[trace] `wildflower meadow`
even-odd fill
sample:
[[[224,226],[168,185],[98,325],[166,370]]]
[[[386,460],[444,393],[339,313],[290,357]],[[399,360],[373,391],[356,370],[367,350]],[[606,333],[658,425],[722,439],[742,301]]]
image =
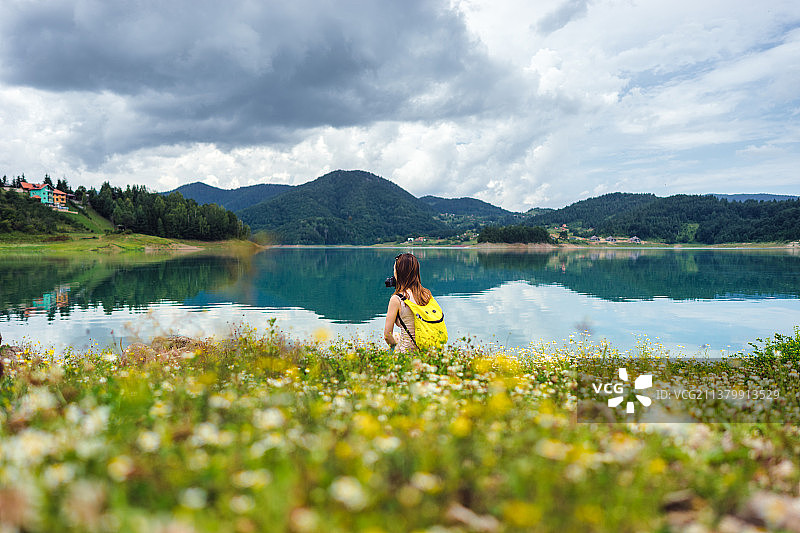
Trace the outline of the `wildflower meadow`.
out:
[[[607,346],[576,340],[509,351],[473,346],[468,341],[424,354],[396,354],[379,347],[340,339],[331,343],[292,341],[273,327],[264,332],[243,328],[227,339],[162,338],[116,350],[59,353],[3,347],[3,376],[0,389],[0,532],[240,532],[497,532],[800,531],[799,481],[800,432],[796,409],[800,333],[756,342],[750,354],[740,354],[743,381],[724,376],[743,391],[753,382],[748,360],[757,360],[764,371],[757,384],[777,387],[785,400],[769,403],[763,419],[744,423],[718,421],[707,411],[693,422],[581,422],[575,360],[616,354]],[[647,342],[632,356],[641,360],[664,359],[664,349]]]

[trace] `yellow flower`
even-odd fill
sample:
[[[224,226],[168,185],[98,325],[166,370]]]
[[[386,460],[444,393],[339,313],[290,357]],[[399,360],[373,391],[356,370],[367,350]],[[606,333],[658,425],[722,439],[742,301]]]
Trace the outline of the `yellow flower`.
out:
[[[511,401],[505,392],[500,392],[491,396],[487,406],[489,411],[495,415],[503,415],[511,409],[512,405]]]
[[[489,372],[492,368],[492,364],[491,360],[484,358],[478,358],[473,361],[473,367],[474,371],[478,374],[483,374]]]
[[[542,510],[538,505],[517,500],[512,500],[503,507],[503,516],[506,521],[514,527],[521,528],[526,528],[531,527],[537,524],[541,518],[542,514]]]
[[[450,430],[455,436],[460,437],[464,437],[469,435],[472,430],[472,423],[470,419],[463,415],[461,415],[454,420],[450,426]]]
[[[668,464],[661,458],[655,458],[649,462],[647,470],[649,474],[654,475],[658,475],[664,473]]]
[[[330,339],[331,333],[329,329],[325,327],[321,327],[316,329],[313,333],[313,337],[316,342],[324,343]]]
[[[500,354],[495,360],[495,366],[500,373],[509,376],[519,374],[521,366],[519,360],[514,357],[510,357],[504,354]]]
[[[373,438],[379,434],[381,430],[380,422],[373,416],[367,413],[358,413],[353,418],[354,425],[359,432],[369,438]]]
[[[334,453],[338,458],[343,459],[347,459],[353,456],[354,454],[352,447],[348,442],[344,441],[340,441],[335,444],[334,449]]]
[[[603,510],[598,505],[592,504],[584,504],[578,506],[575,511],[575,517],[580,521],[589,524],[597,525],[601,523],[603,518]]]

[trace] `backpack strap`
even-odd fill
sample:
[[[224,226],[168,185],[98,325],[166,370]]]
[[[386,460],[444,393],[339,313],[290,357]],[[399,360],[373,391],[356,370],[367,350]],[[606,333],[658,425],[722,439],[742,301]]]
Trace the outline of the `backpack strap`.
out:
[[[400,316],[399,310],[398,312],[397,319],[399,320],[401,325],[406,332],[409,336],[416,349],[420,351],[416,343],[414,335],[411,334],[408,328]],[[401,302],[405,302],[406,298],[405,295],[398,294],[397,296],[400,298]]]
[[[440,307],[432,295],[427,305],[422,306],[409,300],[405,300],[406,304],[419,319],[424,322],[430,324],[436,324],[444,321],[444,312]],[[432,320],[422,315],[428,315],[428,311],[423,310],[432,303],[431,313],[435,316],[438,308],[440,317],[437,319]]]

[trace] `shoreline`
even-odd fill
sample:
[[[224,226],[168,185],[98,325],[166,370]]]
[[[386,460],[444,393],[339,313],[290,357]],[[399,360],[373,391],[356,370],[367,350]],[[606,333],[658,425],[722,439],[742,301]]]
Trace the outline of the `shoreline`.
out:
[[[88,234],[68,234],[64,240],[60,235],[48,236],[32,236],[28,239],[22,238],[15,240],[0,240],[0,254],[5,256],[41,254],[70,256],[76,254],[89,254],[93,256],[107,256],[123,254],[143,254],[152,255],[157,254],[180,255],[199,253],[254,253],[267,248],[248,240],[199,241],[183,239],[172,239],[140,234],[116,234],[104,235]]]
[[[264,249],[279,248],[373,248],[400,249],[398,248],[439,249],[495,250],[541,251],[601,249],[606,250],[749,250],[772,249],[780,250],[787,249],[800,251],[800,244],[794,243],[728,243],[709,245],[699,245],[649,243],[638,245],[627,243],[623,245],[609,244],[576,244],[572,243],[560,244],[530,243],[532,244],[514,243],[448,244],[444,243],[416,244],[397,243],[393,244],[381,243],[369,245],[341,244],[317,244],[313,245],[295,244],[279,244],[263,246]]]
[[[110,255],[134,253],[179,255],[199,253],[257,253],[268,249],[295,248],[347,248],[428,249],[457,249],[487,251],[547,252],[563,250],[785,250],[800,251],[800,242],[778,243],[725,243],[708,245],[700,244],[669,244],[644,241],[640,244],[622,243],[559,243],[555,244],[537,243],[468,243],[458,244],[430,242],[422,243],[382,243],[366,245],[346,244],[277,244],[263,245],[247,240],[201,241],[168,238],[139,234],[113,234],[109,235],[87,234],[69,234],[63,241],[60,235],[20,237],[16,240],[0,240],[0,255],[28,255],[38,253],[57,255],[68,255],[79,253]]]

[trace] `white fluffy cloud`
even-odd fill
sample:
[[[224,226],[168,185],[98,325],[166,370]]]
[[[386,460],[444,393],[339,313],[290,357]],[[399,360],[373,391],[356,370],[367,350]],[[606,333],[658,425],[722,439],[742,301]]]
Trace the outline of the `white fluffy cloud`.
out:
[[[657,193],[750,192],[798,193],[796,170],[800,161],[800,62],[800,5],[792,1],[655,1],[644,3],[577,0],[470,0],[393,2],[279,3],[149,2],[126,4],[65,0],[53,2],[5,1],[0,9],[0,160],[6,165],[0,172],[37,179],[45,173],[94,187],[106,180],[118,185],[137,183],[163,191],[198,179],[223,188],[265,182],[300,184],[337,168],[365,169],[392,180],[417,195],[474,196],[516,211],[536,206],[562,206],[582,198],[616,190]]]

